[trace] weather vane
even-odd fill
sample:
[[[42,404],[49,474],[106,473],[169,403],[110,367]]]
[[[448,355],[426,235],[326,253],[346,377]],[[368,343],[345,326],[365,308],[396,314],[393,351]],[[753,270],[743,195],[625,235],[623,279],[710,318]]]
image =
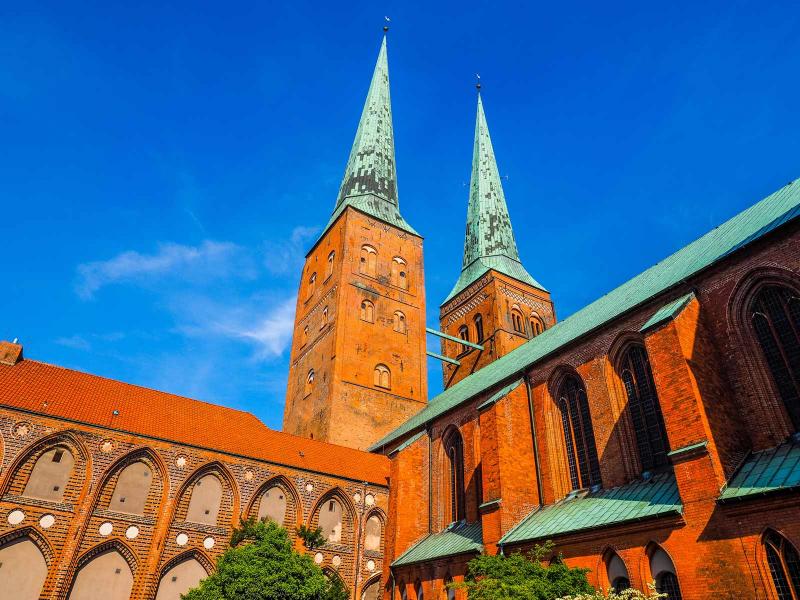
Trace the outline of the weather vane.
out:
[[[391,20],[390,20],[389,16],[384,16],[385,24],[383,28],[384,33],[385,32],[388,32],[389,28],[388,22],[389,24]]]

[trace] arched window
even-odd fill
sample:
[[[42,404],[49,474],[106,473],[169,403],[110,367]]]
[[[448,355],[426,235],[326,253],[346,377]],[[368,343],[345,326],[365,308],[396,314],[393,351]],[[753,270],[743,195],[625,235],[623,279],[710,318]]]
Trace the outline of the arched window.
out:
[[[307,325],[303,328],[302,339],[302,345],[303,345],[307,344],[308,340],[308,331],[309,329]]]
[[[469,330],[466,325],[462,325],[459,329],[458,334],[459,332],[459,338],[466,341],[469,341]],[[469,351],[470,347],[462,343],[461,348],[462,353]]]
[[[57,502],[62,500],[74,466],[74,458],[70,451],[62,446],[58,446],[43,453],[36,462],[23,492],[23,496]]]
[[[262,494],[259,504],[258,516],[259,520],[268,519],[274,521],[279,525],[283,526],[285,520],[287,508],[287,500],[285,491],[280,486],[272,486]]]
[[[391,281],[392,285],[405,289],[409,288],[408,287],[407,263],[402,257],[394,257],[392,261]]]
[[[160,579],[158,590],[155,600],[178,600],[191,589],[197,587],[202,580],[206,578],[208,574],[202,564],[194,558],[189,557],[169,569]]]
[[[341,541],[342,537],[342,507],[339,501],[335,499],[329,499],[322,504],[319,510],[319,526],[326,541],[332,543],[337,543]]]
[[[152,479],[152,470],[144,462],[138,461],[127,466],[120,472],[109,506],[109,510],[119,512],[131,514],[144,515],[145,507]]]
[[[476,340],[479,344],[484,341],[484,337],[483,322],[482,315],[478,314],[474,318],[474,322],[476,333]]]
[[[446,491],[445,517],[448,522],[455,522],[463,519],[465,511],[464,467],[463,441],[458,429],[452,428],[444,437],[443,446],[445,461],[442,481]]]
[[[407,332],[407,326],[406,317],[403,312],[399,311],[395,311],[393,318],[393,327],[394,331],[404,334]]]
[[[388,367],[382,364],[378,364],[375,368],[374,373],[374,385],[381,388],[390,389],[391,387],[391,373]]]
[[[36,543],[26,536],[7,542],[0,550],[0,582],[4,591],[0,596],[20,600],[38,600],[46,578],[48,569],[45,558]]]
[[[407,589],[407,587],[405,583],[401,581],[402,582],[398,583],[398,588],[400,592],[400,599],[403,600],[408,600]]]
[[[415,591],[416,600],[424,600],[424,594],[423,587],[421,582],[418,578],[417,580],[414,587]]]
[[[328,306],[325,306],[322,311],[321,316],[321,320],[320,329],[323,329],[328,323],[329,310]]]
[[[375,309],[374,305],[371,301],[364,299],[366,300],[362,300],[360,307],[360,318],[364,321],[371,323],[375,323]]]
[[[95,600],[98,596],[98,591],[102,589],[102,596],[104,600],[129,600],[133,583],[133,576],[130,567],[124,557],[116,549],[110,549],[96,555],[78,571],[67,600]]]
[[[314,381],[315,377],[314,369],[310,369],[308,373],[305,383],[304,390],[304,396],[308,396],[313,390]]]
[[[630,588],[630,578],[626,566],[619,556],[614,551],[608,551],[605,557],[605,562],[608,581],[612,590],[618,593]]]
[[[647,471],[668,464],[667,454],[668,450],[665,426],[647,354],[644,347],[640,345],[632,345],[625,352],[620,363],[620,375],[626,390],[631,419],[634,429],[642,470]]]
[[[327,259],[326,275],[326,279],[332,275],[333,271],[334,262],[335,256],[335,251],[331,251],[328,256]]]
[[[795,431],[800,431],[800,296],[784,286],[771,285],[763,288],[755,297],[751,306],[751,318],[756,337],[764,356],[773,380],[785,407]]]
[[[765,533],[763,541],[772,582],[779,600],[797,600],[800,596],[800,557],[795,547],[782,536],[773,530],[769,530]]]
[[[361,600],[380,600],[382,597],[379,579],[375,579],[368,584],[364,589],[361,596]]]
[[[367,520],[365,528],[365,550],[380,552],[381,548],[382,523],[379,517],[375,515],[371,515]]]
[[[562,419],[570,477],[573,489],[580,489],[601,483],[600,472],[589,408],[586,393],[582,382],[576,376],[568,376],[561,385],[558,394],[558,403]]]
[[[526,334],[523,316],[521,312],[518,308],[514,307],[511,311],[512,325],[513,329],[517,332],[522,334]]]
[[[313,272],[309,279],[307,291],[307,300],[313,296],[315,290],[317,274]]]
[[[540,334],[545,330],[545,326],[542,319],[536,315],[532,315],[529,320],[530,323],[531,337],[535,337]]]
[[[365,244],[361,249],[359,272],[363,274],[375,277],[377,272],[377,253],[376,249]]]
[[[212,474],[208,474],[197,480],[192,489],[186,520],[190,522],[211,525],[216,525],[223,492],[222,485],[219,479]]]
[[[651,576],[655,583],[657,592],[666,594],[666,600],[680,600],[682,598],[674,566],[672,561],[668,554],[659,546],[653,544],[648,553]]]

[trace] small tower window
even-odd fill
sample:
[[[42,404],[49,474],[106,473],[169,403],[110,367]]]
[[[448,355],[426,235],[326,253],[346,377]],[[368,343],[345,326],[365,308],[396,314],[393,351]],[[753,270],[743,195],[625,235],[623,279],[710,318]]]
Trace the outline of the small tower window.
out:
[[[512,326],[515,331],[522,334],[526,334],[523,316],[520,310],[515,306],[511,311]]]
[[[394,316],[393,327],[394,331],[404,334],[407,332],[407,327],[406,318],[403,312],[399,311],[395,311]]]
[[[374,370],[374,385],[386,389],[391,389],[391,373],[388,367],[382,364],[378,364]]]
[[[313,296],[315,289],[317,275],[316,272],[310,276],[308,284],[307,293],[307,300]]]
[[[334,262],[335,256],[335,251],[331,251],[328,256],[327,260],[326,275],[326,279],[332,275],[333,271]]]
[[[365,244],[361,249],[359,272],[368,276],[375,277],[377,272],[377,253],[376,249]]]
[[[361,320],[371,323],[375,323],[375,309],[374,305],[371,301],[364,299],[366,300],[362,300],[360,308],[360,316]]]
[[[312,393],[315,376],[314,370],[312,368],[308,373],[305,384],[304,391],[304,396],[307,396]]]
[[[469,330],[466,325],[462,325],[459,329],[459,336],[461,340],[469,341]],[[461,348],[461,352],[464,353],[469,351],[470,347],[462,343]]]
[[[394,257],[392,263],[391,281],[392,285],[404,289],[408,289],[407,265],[406,261],[400,257]]]
[[[308,341],[308,332],[309,328],[306,324],[303,329],[302,332],[301,345],[306,345]]]
[[[543,322],[541,318],[536,315],[532,315],[529,321],[530,323],[531,337],[536,337],[544,331],[545,327]]]
[[[320,329],[323,329],[328,323],[329,310],[327,306],[325,306],[322,311]]]
[[[474,322],[476,333],[476,342],[480,343],[484,341],[484,336],[482,315],[478,314],[474,317]]]

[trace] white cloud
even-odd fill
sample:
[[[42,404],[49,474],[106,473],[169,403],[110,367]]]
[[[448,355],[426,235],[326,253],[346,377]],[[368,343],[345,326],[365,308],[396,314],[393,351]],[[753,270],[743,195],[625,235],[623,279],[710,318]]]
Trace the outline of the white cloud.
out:
[[[60,337],[55,340],[56,344],[69,348],[77,350],[91,350],[91,343],[83,336],[76,334],[68,337]]]
[[[105,285],[141,281],[172,274],[179,274],[183,278],[201,277],[207,279],[228,276],[234,268],[240,249],[236,244],[206,240],[196,247],[170,243],[160,244],[155,254],[142,254],[136,251],[126,251],[109,260],[84,263],[78,266],[78,280],[75,287],[77,295],[85,300],[91,299],[97,291]],[[249,270],[243,269],[240,274],[247,275]]]
[[[264,243],[264,265],[269,272],[275,275],[297,275],[302,267],[308,244],[319,230],[318,227],[298,226],[293,229],[289,241],[273,242]]]

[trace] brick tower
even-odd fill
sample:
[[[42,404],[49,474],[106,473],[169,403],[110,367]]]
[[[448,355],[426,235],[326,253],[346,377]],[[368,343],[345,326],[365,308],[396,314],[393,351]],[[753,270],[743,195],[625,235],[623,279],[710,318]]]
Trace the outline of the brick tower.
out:
[[[317,242],[307,254],[298,296],[283,428],[288,433],[361,449],[366,448],[422,409],[428,397],[425,352],[425,305],[422,239],[399,213],[386,43],[384,37],[333,214]]]
[[[483,351],[442,339],[442,353],[459,361],[461,365],[443,364],[444,386],[448,387],[491,362],[504,355],[555,323],[555,311],[549,293],[521,265],[479,91],[463,263],[461,274],[453,289],[440,307],[440,329],[450,335],[483,345]]]

